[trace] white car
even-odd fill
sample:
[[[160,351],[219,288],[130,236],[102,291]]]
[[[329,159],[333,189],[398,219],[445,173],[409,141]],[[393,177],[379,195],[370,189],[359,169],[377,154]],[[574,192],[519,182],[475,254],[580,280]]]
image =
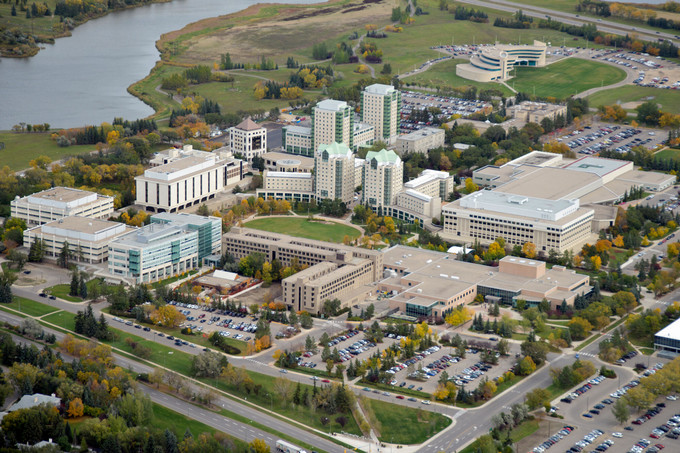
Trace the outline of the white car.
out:
[[[676,401],[678,398],[676,396],[672,395],[669,396],[668,395],[666,399],[672,401]]]
[[[422,400],[422,404],[429,405],[432,403],[428,400]]]
[[[615,432],[611,434],[613,435],[612,436],[616,438],[622,438],[623,436],[624,435],[620,432]]]

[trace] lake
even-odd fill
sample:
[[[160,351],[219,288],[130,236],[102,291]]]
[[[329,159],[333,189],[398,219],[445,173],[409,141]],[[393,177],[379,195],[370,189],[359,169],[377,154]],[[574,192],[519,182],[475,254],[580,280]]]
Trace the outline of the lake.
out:
[[[190,23],[203,19],[240,11],[259,2],[255,0],[174,0],[167,3],[160,3],[116,12],[88,22],[76,28],[71,37],[57,39],[54,45],[47,45],[34,57],[22,59],[0,59],[0,93],[2,101],[0,112],[0,130],[7,130],[20,122],[33,124],[48,123],[53,127],[75,127],[113,121],[114,117],[123,117],[130,120],[145,117],[153,113],[152,109],[126,91],[128,86],[146,76],[159,58],[155,43],[163,33],[179,29]],[[285,3],[310,4],[319,0],[286,0]],[[260,58],[254,54],[253,60]]]

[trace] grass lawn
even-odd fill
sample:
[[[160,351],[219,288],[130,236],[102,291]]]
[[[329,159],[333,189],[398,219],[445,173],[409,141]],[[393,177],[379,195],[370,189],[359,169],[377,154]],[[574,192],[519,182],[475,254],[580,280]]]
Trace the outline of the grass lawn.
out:
[[[671,159],[676,160],[680,160],[680,150],[676,149],[668,148],[666,148],[654,154],[654,158],[660,160],[666,160]]]
[[[0,304],[0,308],[4,307],[8,307],[30,316],[39,317],[59,310],[58,308],[36,302],[32,300],[21,297],[17,297],[15,296],[12,303],[6,304]]]
[[[680,91],[676,90],[643,87],[639,87],[635,85],[628,85],[621,87],[602,91],[588,96],[589,103],[591,107],[597,107],[601,105],[610,105],[617,104],[621,105],[631,102],[643,102],[647,100],[653,100],[659,104],[661,109],[675,114],[680,114]],[[634,111],[634,108],[629,108],[628,111]]]
[[[58,298],[72,302],[81,302],[84,300],[79,297],[69,296],[70,288],[70,284],[59,284],[43,290],[45,293],[56,296]],[[93,279],[87,282],[88,293],[91,293],[92,289],[95,285],[102,285],[102,279]]]
[[[372,420],[382,442],[401,444],[416,444],[424,442],[433,435],[450,425],[450,419],[438,413],[406,407],[374,399],[365,398],[363,402],[368,411],[373,413],[369,416]]]
[[[54,161],[68,156],[80,154],[95,150],[95,147],[91,145],[75,145],[67,147],[59,147],[56,142],[50,139],[50,133],[26,133],[0,132],[0,142],[4,143],[4,149],[0,150],[0,165],[7,165],[11,169],[16,171],[28,168],[31,160],[43,155],[47,156]]]
[[[270,218],[261,218],[250,221],[244,224],[247,227],[271,232],[288,234],[294,236],[340,243],[346,235],[353,239],[359,236],[360,232],[354,228],[349,226],[334,222],[309,221],[306,217],[274,217]]]
[[[498,83],[490,83],[478,82],[465,79],[456,75],[456,65],[462,63],[467,63],[467,61],[460,59],[454,59],[441,62],[434,65],[427,71],[402,79],[404,83],[413,83],[419,86],[440,87],[449,87],[476,86],[479,90],[486,89],[497,89],[504,93],[505,96],[512,96],[511,91],[503,85]]]
[[[69,312],[59,311],[59,312],[51,314],[42,318],[43,321],[51,323],[59,326],[65,329],[70,331],[74,331],[75,327],[74,314]]]
[[[625,72],[618,68],[603,63],[575,58],[568,58],[542,68],[532,68],[520,67],[515,70],[516,77],[507,83],[518,91],[545,97],[550,96],[563,99],[591,88],[609,85],[625,79]]]

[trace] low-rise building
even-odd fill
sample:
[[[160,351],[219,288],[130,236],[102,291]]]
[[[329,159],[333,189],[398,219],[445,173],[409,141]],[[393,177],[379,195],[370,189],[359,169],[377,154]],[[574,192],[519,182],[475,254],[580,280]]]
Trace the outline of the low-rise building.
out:
[[[301,172],[312,173],[314,166],[314,159],[300,155],[294,157],[287,153],[275,152],[268,152],[262,155],[265,167],[268,170],[282,172]]]
[[[507,256],[501,260],[497,268],[455,259],[449,253],[432,251],[401,246],[395,246],[384,252],[384,279],[378,283],[378,290],[391,293],[390,307],[410,316],[421,317],[435,316],[444,317],[459,305],[471,303],[480,293],[486,300],[515,305],[518,300],[525,300],[528,306],[536,306],[544,299],[548,300],[553,310],[564,301],[572,306],[577,296],[584,296],[592,292],[588,276],[577,273],[562,266],[554,266],[549,270],[542,261]]]
[[[113,214],[114,206],[114,198],[87,191],[65,187],[55,187],[24,197],[16,197],[11,202],[11,217],[22,219],[29,225],[38,225],[58,220],[65,217],[74,216],[88,217],[94,219],[107,219]]]
[[[654,349],[658,351],[660,355],[664,352],[674,357],[680,354],[680,319],[673,322],[659,331],[654,335]]]
[[[319,314],[325,300],[340,299],[343,307],[362,301],[373,289],[368,285],[378,279],[382,271],[382,252],[351,247],[338,244],[293,237],[244,228],[233,228],[230,232],[224,235],[224,251],[239,259],[254,253],[262,253],[269,262],[275,259],[285,266],[291,265],[294,261],[309,267],[283,280],[282,285],[283,290],[282,301],[296,310],[305,310],[313,314]]]
[[[58,257],[67,242],[73,260],[90,263],[101,263],[108,260],[109,243],[120,235],[130,232],[135,229],[122,223],[82,217],[70,216],[28,229],[24,231],[24,245],[29,248],[37,241],[43,241],[45,257]]]
[[[454,183],[453,176],[447,172],[428,169],[426,169],[416,178],[404,183],[404,188],[419,192],[431,197],[438,197],[445,201],[453,191],[454,187]]]
[[[395,149],[400,156],[404,156],[410,153],[419,153],[426,154],[429,150],[445,146],[445,133],[444,129],[427,127],[407,134],[398,136],[396,140]]]
[[[546,65],[547,46],[544,42],[534,41],[533,45],[505,45],[481,46],[479,51],[471,56],[470,63],[456,65],[456,75],[464,78],[480,82],[503,81],[510,79],[512,69],[518,66],[541,67]]]
[[[288,200],[294,202],[310,202],[315,198],[314,187],[314,179],[312,173],[289,172],[277,172],[265,170],[263,173],[263,188],[257,189],[256,194],[264,199]]]
[[[529,122],[540,124],[543,119],[547,118],[553,121],[559,116],[566,118],[567,112],[567,106],[563,105],[529,101],[524,101],[520,103],[507,108],[508,111],[512,117],[517,118],[528,123]]]
[[[229,128],[230,144],[230,149],[233,154],[237,154],[243,157],[248,163],[252,163],[252,159],[262,155],[267,152],[267,129],[256,124],[251,118],[247,118],[236,126]]]
[[[246,170],[243,161],[236,159],[225,149],[221,148],[213,152],[198,151],[187,145],[181,150],[173,150],[167,158],[163,155],[163,161],[168,161],[148,169],[142,175],[135,177],[136,193],[136,203],[148,210],[154,212],[169,212],[173,213],[206,201],[213,198],[228,186],[241,181]]]
[[[165,213],[151,218],[152,223],[137,230],[118,237],[110,243],[108,268],[111,275],[135,283],[151,282],[171,277],[198,267],[204,257],[221,252],[221,219],[214,217],[205,217],[187,214],[180,215]]]
[[[313,157],[312,136],[312,128],[303,126],[285,126],[282,130],[282,149],[288,153]]]

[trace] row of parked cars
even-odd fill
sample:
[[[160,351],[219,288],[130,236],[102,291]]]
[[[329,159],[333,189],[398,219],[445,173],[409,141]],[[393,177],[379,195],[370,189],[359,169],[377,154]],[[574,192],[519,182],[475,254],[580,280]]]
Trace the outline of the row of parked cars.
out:
[[[346,340],[359,334],[359,330],[350,330],[345,334],[337,337],[328,342],[327,346],[332,347],[340,343],[341,342]]]
[[[594,442],[598,438],[604,434],[603,430],[598,429],[594,429],[584,436],[583,439],[575,443],[566,453],[576,453],[580,452]],[[612,444],[613,444],[613,441],[608,441]],[[612,445],[608,445],[607,449],[608,447]]]
[[[627,360],[631,360],[632,359],[638,355],[638,351],[629,351],[629,352],[625,354],[620,358],[616,361],[616,363],[621,364],[625,363]]]
[[[534,453],[542,453],[554,445],[562,439],[571,433],[575,428],[571,426],[566,425],[559,431],[554,435],[549,437],[549,438],[531,451]]]
[[[559,401],[569,404],[574,400],[591,389],[595,380],[592,380],[577,389]],[[600,384],[598,383],[602,381],[595,381],[598,382],[594,385]]]
[[[376,346],[376,344],[364,339],[365,340],[360,340],[354,343],[347,348],[344,348],[338,351],[340,355],[341,362],[345,362],[351,360],[355,356],[367,351],[371,348]]]

